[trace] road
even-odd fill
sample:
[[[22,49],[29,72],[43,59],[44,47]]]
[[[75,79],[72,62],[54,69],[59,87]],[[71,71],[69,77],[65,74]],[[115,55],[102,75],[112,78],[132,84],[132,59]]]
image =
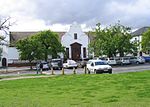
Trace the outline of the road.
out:
[[[118,66],[113,66],[113,74],[120,73],[131,72],[135,72],[147,70],[150,70],[150,64],[142,64],[140,65],[134,65]],[[29,67],[22,67],[20,68],[15,68],[1,69],[0,72],[0,76],[13,76],[17,75],[32,74],[36,74],[36,71],[31,71],[30,72]],[[77,69],[76,70],[77,74],[82,74],[84,73],[84,69],[83,68],[79,68]],[[66,75],[67,74],[73,74],[73,69],[64,69]],[[62,71],[60,70],[54,70],[54,74],[58,74],[56,75],[62,74]],[[49,74],[53,73],[51,71],[51,70],[47,71],[44,71],[44,73]]]

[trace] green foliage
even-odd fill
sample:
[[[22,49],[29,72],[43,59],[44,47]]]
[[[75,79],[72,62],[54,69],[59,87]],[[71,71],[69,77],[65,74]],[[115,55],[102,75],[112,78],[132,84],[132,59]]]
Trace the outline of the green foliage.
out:
[[[100,75],[94,74],[87,75],[89,74],[83,75],[71,75],[59,76],[44,78],[15,80],[11,81],[1,81],[0,84],[0,107],[100,107],[149,107],[150,103],[150,91],[149,93],[150,87],[150,74],[149,70],[144,72],[125,73],[110,75],[106,74]]]
[[[43,55],[39,53],[41,53],[39,47],[38,49],[39,46],[40,45],[31,38],[29,36],[28,38],[20,40],[17,42],[16,46],[19,51],[21,61],[22,60],[29,60],[30,62],[37,58],[38,59],[40,58],[38,57]]]
[[[41,48],[41,52],[43,52],[44,56],[44,58],[47,62],[48,56],[48,55],[52,55],[53,59],[54,58],[58,57],[58,53],[60,52],[64,52],[64,49],[61,44],[58,38],[59,38],[57,34],[49,30],[45,31],[42,31],[35,35],[34,36],[35,40],[40,44]]]
[[[137,50],[136,45],[134,42],[130,42],[130,41],[132,37],[130,34],[130,28],[128,27],[126,27],[118,23],[117,24],[113,26],[109,26],[108,28],[101,29],[100,22],[98,25],[97,23],[97,28],[95,30],[95,36],[93,41],[91,41],[90,46],[95,54],[96,56],[107,55],[109,57],[116,56],[116,54],[120,54],[120,56],[124,56],[124,53],[129,54],[127,53],[132,53]]]
[[[53,57],[57,57],[57,53],[59,52],[63,52],[63,48],[61,44],[58,39],[58,35],[53,32],[49,30],[45,31],[42,31],[32,36],[25,39],[21,40],[18,41],[16,46],[20,53],[20,58],[26,60],[32,61],[36,59],[45,59],[46,62],[48,58],[48,55],[52,55]]]
[[[142,47],[143,51],[148,52],[150,51],[150,28],[147,32],[143,33],[142,38]]]

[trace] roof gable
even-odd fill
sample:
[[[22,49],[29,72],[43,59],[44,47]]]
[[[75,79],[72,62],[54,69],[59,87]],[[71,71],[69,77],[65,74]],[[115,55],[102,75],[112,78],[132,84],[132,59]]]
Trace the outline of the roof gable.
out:
[[[147,31],[150,27],[143,27],[137,30],[132,33],[131,34],[131,35],[136,36],[142,35],[143,33]]]

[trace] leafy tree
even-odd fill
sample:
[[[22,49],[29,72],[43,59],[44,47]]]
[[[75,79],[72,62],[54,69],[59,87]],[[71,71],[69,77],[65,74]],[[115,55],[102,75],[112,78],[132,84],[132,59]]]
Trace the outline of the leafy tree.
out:
[[[16,46],[19,51],[21,61],[22,60],[28,60],[30,63],[31,66],[32,61],[36,59],[41,59],[42,58],[42,54],[39,49],[38,46],[39,48],[39,44],[35,41],[33,37],[28,37],[28,38],[20,40],[16,43]],[[32,70],[32,65],[31,68]]]
[[[110,29],[112,33],[113,38],[116,48],[116,52],[117,54],[118,52],[121,57],[124,56],[125,52],[127,55],[128,53],[132,53],[137,50],[136,45],[134,42],[131,42],[132,37],[130,33],[131,32],[131,28],[127,27],[124,26],[118,23],[117,24],[111,27]]]
[[[48,58],[48,55],[52,55],[53,57],[57,57],[57,55],[59,52],[63,52],[64,50],[64,49],[58,39],[58,35],[53,32],[49,30],[45,31],[42,31],[25,39],[20,40],[18,41],[16,46],[20,53],[20,56],[21,60],[29,60],[30,64],[33,60],[42,59],[44,59],[46,62]]]
[[[12,26],[14,23],[15,22],[11,23],[10,20],[12,18],[8,17],[4,17],[0,16],[0,31],[2,31],[6,34],[4,35],[8,35],[8,32],[7,31],[11,25]],[[6,43],[1,43],[3,41],[8,42],[5,40],[6,36],[0,34],[0,41],[0,45],[6,45],[9,43],[4,44]],[[2,56],[2,48],[0,48],[0,56]]]
[[[150,28],[149,30],[144,33],[143,32],[142,39],[142,50],[146,52],[150,52]]]
[[[53,58],[56,58],[57,57],[59,52],[64,52],[64,49],[61,44],[58,38],[59,38],[57,34],[49,30],[45,31],[42,31],[37,34],[34,35],[35,41],[36,41],[40,44],[41,48],[42,53],[43,51],[45,61],[47,61],[48,57],[48,55],[52,55]]]
[[[134,43],[130,41],[132,37],[130,34],[130,28],[128,27],[124,27],[126,26],[120,25],[118,22],[116,25],[112,26],[102,29],[101,28],[100,23],[98,23],[96,28],[95,30],[95,34],[94,39],[95,40],[91,41],[90,46],[93,50],[93,52],[97,55],[95,56],[107,55],[108,57],[117,56],[115,55],[120,54],[120,56],[124,56],[124,53],[131,53],[135,51],[136,49],[136,47]]]

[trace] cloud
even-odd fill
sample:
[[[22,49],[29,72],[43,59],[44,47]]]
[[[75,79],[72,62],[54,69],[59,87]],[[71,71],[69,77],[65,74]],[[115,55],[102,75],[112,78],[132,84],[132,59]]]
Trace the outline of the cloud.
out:
[[[24,22],[28,24],[32,23],[32,25],[36,24],[38,20],[39,25],[40,27],[40,22],[42,26],[50,26],[54,24],[57,25],[67,25],[72,23],[75,21],[80,24],[87,24],[84,26],[88,27],[97,25],[95,24],[99,22],[104,26],[107,26],[116,23],[120,19],[121,23],[127,26],[131,26],[132,28],[136,28],[144,26],[150,26],[150,13],[149,15],[150,9],[150,1],[148,0],[91,0],[40,0],[4,0],[6,1],[2,1],[0,5],[1,9],[0,14],[8,15],[14,17],[22,23]],[[63,27],[58,27],[61,28]]]
[[[150,15],[149,13],[150,11],[150,1],[148,0],[106,0],[92,0],[94,1],[88,0],[73,0],[75,1],[69,0],[35,0],[36,6],[37,6],[36,17],[44,20],[50,24],[58,23],[65,24],[69,24],[75,21],[76,21],[81,24],[85,23],[88,25],[94,25],[99,22],[100,22],[105,25],[109,25],[118,21],[119,20],[124,24],[130,26],[136,27],[141,26],[150,25],[149,19]]]

